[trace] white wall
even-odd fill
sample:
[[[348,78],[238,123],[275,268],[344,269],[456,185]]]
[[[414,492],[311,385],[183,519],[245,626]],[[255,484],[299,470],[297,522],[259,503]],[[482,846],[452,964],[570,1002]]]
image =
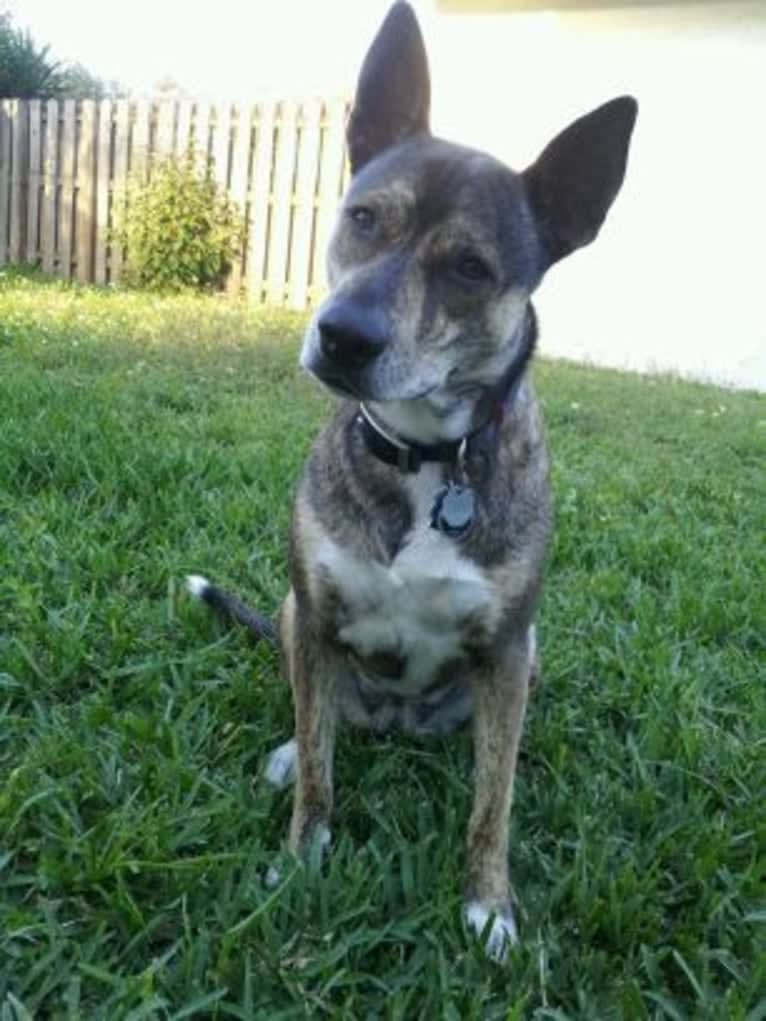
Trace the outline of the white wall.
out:
[[[639,99],[640,111],[626,183],[597,242],[553,269],[542,285],[537,302],[542,324],[541,349],[552,355],[641,370],[668,370],[703,379],[766,391],[766,2],[730,2],[577,12],[491,15],[445,15],[419,5],[431,57],[435,130],[446,137],[489,150],[520,170],[571,119],[617,94],[629,91]]]

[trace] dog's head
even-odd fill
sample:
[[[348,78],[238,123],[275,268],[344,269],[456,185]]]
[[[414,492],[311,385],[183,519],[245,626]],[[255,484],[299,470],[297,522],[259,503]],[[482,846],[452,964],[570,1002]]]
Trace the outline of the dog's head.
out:
[[[529,299],[549,266],[595,238],[622,183],[637,104],[631,97],[617,98],[574,122],[551,142],[532,166],[518,174],[488,155],[432,137],[429,131],[430,82],[423,40],[411,6],[400,1],[391,8],[364,61],[347,130],[352,179],[328,251],[328,275],[332,291],[307,329],[301,363],[333,390],[368,402],[385,423],[407,438],[422,442],[457,439],[474,427],[477,408],[508,371],[523,344]]]

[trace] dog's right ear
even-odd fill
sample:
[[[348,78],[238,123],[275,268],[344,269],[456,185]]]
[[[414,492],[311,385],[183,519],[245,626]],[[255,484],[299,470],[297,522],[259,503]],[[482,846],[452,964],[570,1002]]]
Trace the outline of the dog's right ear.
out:
[[[424,43],[414,11],[409,4],[400,0],[391,7],[367,54],[360,73],[355,97],[347,127],[347,140],[352,173],[356,173],[373,158],[386,149],[418,134],[427,133],[429,129],[430,83],[427,59]]]

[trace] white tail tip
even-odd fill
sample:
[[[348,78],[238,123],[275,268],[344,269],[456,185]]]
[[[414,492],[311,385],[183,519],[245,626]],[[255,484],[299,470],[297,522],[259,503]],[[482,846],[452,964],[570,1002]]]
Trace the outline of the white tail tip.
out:
[[[203,599],[206,592],[211,586],[210,582],[204,577],[200,575],[188,575],[186,578],[186,586],[189,593],[198,599]]]

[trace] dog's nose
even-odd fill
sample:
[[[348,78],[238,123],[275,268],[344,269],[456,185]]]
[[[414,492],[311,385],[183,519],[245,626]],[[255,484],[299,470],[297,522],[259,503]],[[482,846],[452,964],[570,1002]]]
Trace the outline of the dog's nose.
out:
[[[359,369],[365,366],[381,353],[387,344],[387,331],[381,319],[366,308],[347,303],[328,309],[321,317],[318,322],[321,352],[326,358],[341,367]]]

